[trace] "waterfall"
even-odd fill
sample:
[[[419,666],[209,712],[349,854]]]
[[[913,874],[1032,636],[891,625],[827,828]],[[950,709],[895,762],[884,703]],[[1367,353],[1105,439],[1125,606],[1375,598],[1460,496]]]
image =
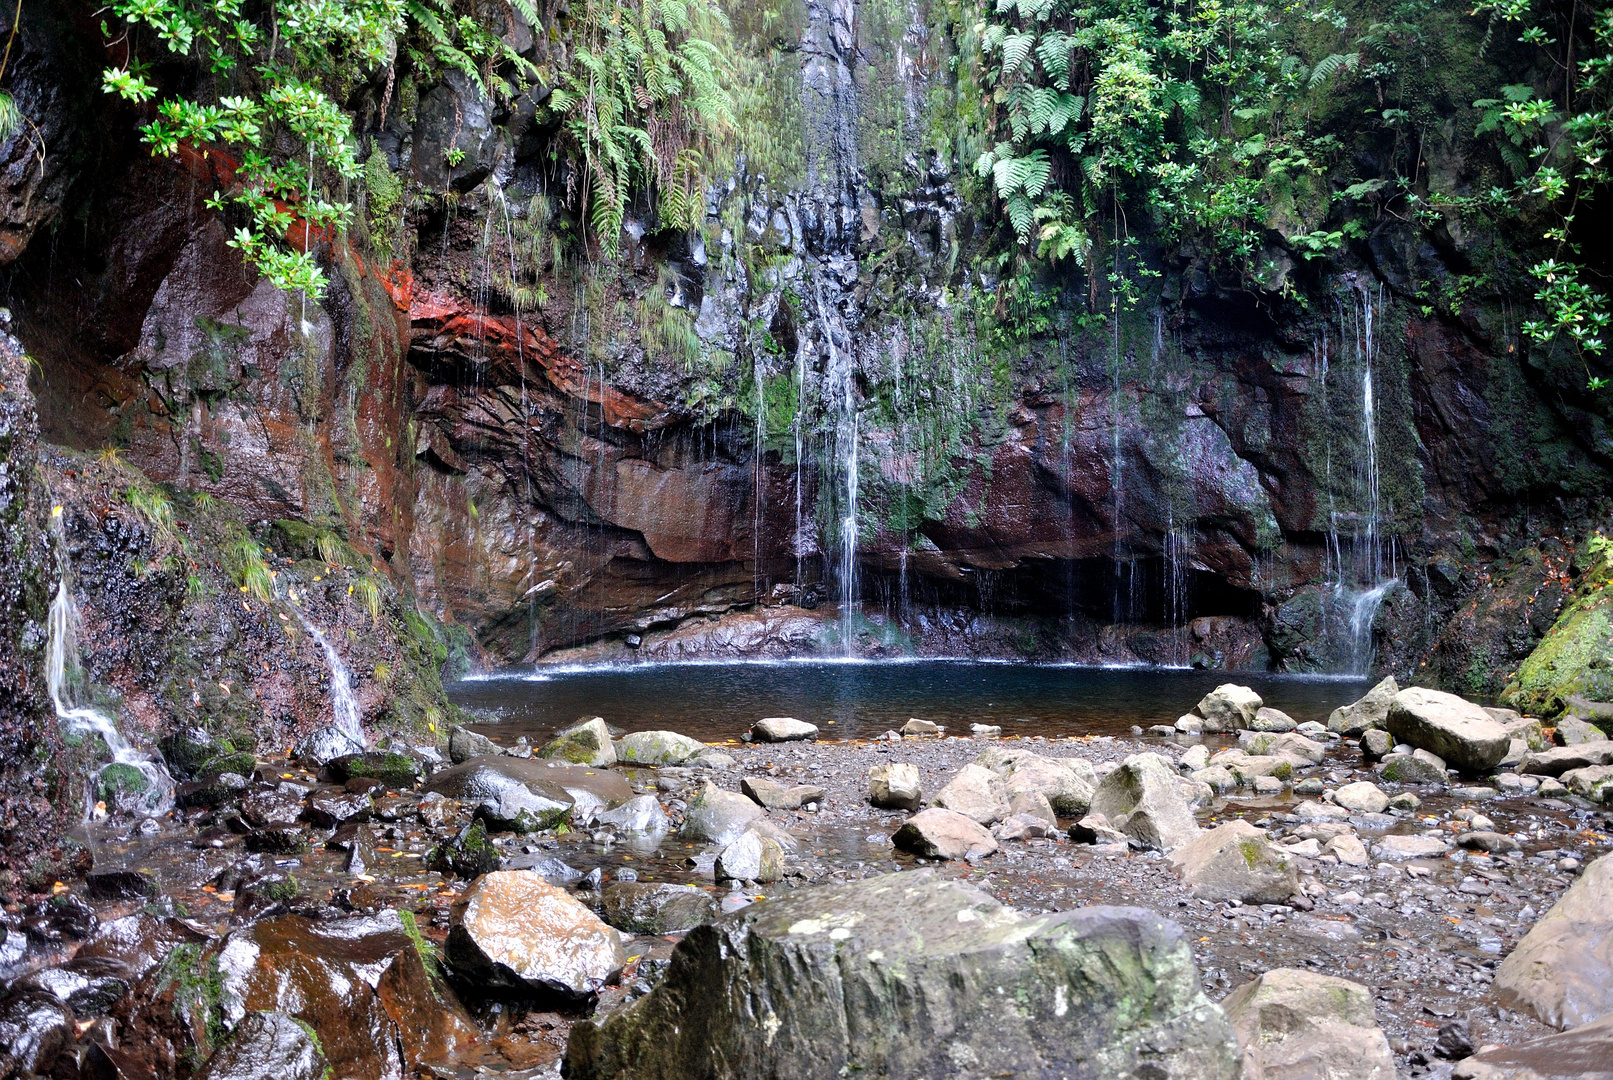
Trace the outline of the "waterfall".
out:
[[[62,524],[62,507],[56,506],[52,513],[52,529],[57,543],[60,577],[48,615],[47,686],[61,732],[67,736],[98,736],[112,754],[113,763],[96,770],[97,779],[111,766],[127,766],[139,772],[146,786],[131,806],[138,815],[158,817],[172,809],[174,781],[159,759],[130,745],[117,729],[113,719],[93,707],[75,704],[68,677],[80,670],[76,636],[80,616],[71,594],[71,569]],[[95,795],[93,789],[87,803],[93,808]]]
[[[1334,651],[1348,672],[1370,674],[1375,659],[1372,638],[1374,622],[1385,597],[1399,582],[1392,537],[1385,538],[1378,461],[1378,391],[1375,384],[1380,312],[1384,300],[1381,285],[1376,293],[1358,282],[1351,282],[1349,313],[1358,383],[1359,441],[1352,514],[1347,515],[1350,529],[1349,557],[1345,554],[1333,490],[1331,434],[1324,448],[1330,506],[1328,538],[1328,574],[1332,582],[1327,624],[1338,643]],[[1326,338],[1320,346],[1323,412],[1329,417],[1327,381],[1329,372]]]
[[[852,654],[852,635],[856,597],[859,478],[859,416],[853,356],[836,348],[834,330],[820,288],[815,296],[828,353],[827,382],[831,389],[835,417],[833,456],[840,483],[839,532],[838,570],[843,648],[847,655]]]
[[[293,596],[293,606],[304,629],[323,651],[330,674],[330,698],[334,726],[361,745],[365,744],[357,702],[353,695],[351,671],[321,630],[308,619]]]

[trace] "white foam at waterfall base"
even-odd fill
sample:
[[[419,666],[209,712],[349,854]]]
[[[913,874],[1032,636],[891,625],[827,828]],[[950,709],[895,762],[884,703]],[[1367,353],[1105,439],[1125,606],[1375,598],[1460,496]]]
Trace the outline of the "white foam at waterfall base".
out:
[[[91,707],[72,704],[67,674],[77,668],[76,647],[77,611],[72,599],[64,554],[62,575],[49,614],[49,639],[47,653],[47,686],[62,734],[74,737],[98,736],[112,754],[113,763],[133,767],[144,777],[147,789],[128,807],[143,816],[160,816],[172,808],[174,781],[160,761],[130,745],[117,729],[113,719]],[[87,809],[94,807],[95,793],[92,786]],[[104,769],[96,769],[97,779]]]

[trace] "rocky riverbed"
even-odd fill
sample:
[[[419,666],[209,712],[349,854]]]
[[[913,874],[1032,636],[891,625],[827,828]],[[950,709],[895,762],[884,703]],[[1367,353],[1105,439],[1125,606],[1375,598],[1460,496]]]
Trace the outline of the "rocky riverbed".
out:
[[[764,939],[768,906],[820,895],[853,905],[864,880],[929,867],[907,894],[915,912],[960,905],[991,923],[1105,904],[1158,914],[1210,1000],[1221,1001],[1246,1039],[1256,981],[1328,975],[1358,984],[1400,1076],[1476,1075],[1474,1051],[1549,1036],[1578,998],[1509,982],[1502,961],[1613,844],[1613,818],[1582,780],[1610,759],[1599,741],[1548,751],[1540,726],[1503,714],[1477,714],[1505,733],[1497,761],[1467,774],[1404,766],[1431,753],[1393,740],[1438,741],[1393,712],[1422,691],[1378,692],[1321,731],[1254,707],[1218,716],[1213,694],[1182,722],[1132,737],[1004,738],[992,728],[960,735],[918,721],[876,740],[831,742],[796,721],[761,721],[747,740],[711,747],[668,733],[614,737],[602,719],[575,727],[535,756],[531,747],[456,729],[442,748],[401,744],[359,753],[330,731],[251,760],[173,739],[164,749],[183,782],[168,818],[139,820],[102,806],[87,827],[96,868],[45,897],[11,897],[2,919],[0,1063],[54,1077],[260,1077],[264,1059],[289,1062],[276,1076],[445,1077],[558,1075],[573,1027],[592,1018],[570,1075],[678,1075],[613,1070],[610,1046],[632,1044],[632,1024],[687,989],[657,990],[684,935],[702,923]],[[1576,945],[1608,974],[1605,894],[1600,925],[1575,922]],[[1168,1075],[1211,1076],[1220,1066],[1195,1058]],[[1465,728],[1450,756],[1484,744]]]

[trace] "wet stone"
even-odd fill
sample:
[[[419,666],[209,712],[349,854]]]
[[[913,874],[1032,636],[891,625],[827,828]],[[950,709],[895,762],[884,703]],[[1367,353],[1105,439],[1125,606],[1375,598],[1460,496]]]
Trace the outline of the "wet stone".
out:
[[[85,891],[90,898],[96,900],[146,900],[156,895],[158,887],[155,877],[132,869],[93,871],[85,876]]]
[[[310,733],[297,743],[294,752],[297,759],[321,768],[340,757],[363,753],[364,746],[351,736],[333,726],[324,726]]]
[[[375,751],[341,756],[326,762],[325,766],[339,783],[357,777],[375,778],[393,789],[410,789],[420,781],[422,772],[421,763],[414,757],[404,753]]]
[[[197,1075],[197,1080],[318,1080],[326,1074],[327,1062],[311,1034],[289,1014],[278,1012],[253,1012],[244,1017]]]
[[[0,1001],[0,1076],[27,1075],[47,1072],[57,1058],[76,1038],[75,1019],[70,1009],[52,995],[40,992],[10,994]]]
[[[247,850],[256,853],[280,855],[304,854],[309,848],[308,836],[301,826],[272,826],[252,830],[245,835],[244,842]]]
[[[667,883],[615,882],[605,887],[601,894],[601,916],[606,923],[625,932],[638,935],[659,935],[683,932],[715,918],[718,912],[717,903],[711,895],[699,887]]]
[[[617,933],[565,891],[548,884],[534,871],[491,872],[476,881],[468,892],[447,944],[447,958],[462,979],[484,990],[539,990],[576,998],[596,994],[620,973],[627,960]]]
[[[277,789],[261,789],[251,793],[241,800],[240,811],[242,818],[254,828],[277,826],[296,826],[303,816],[304,808],[303,798],[299,795]]]
[[[500,856],[482,823],[478,821],[464,827],[450,839],[436,846],[429,855],[428,864],[441,872],[465,878],[472,878],[497,870],[500,864]]]
[[[316,793],[307,799],[304,812],[308,821],[320,828],[333,828],[348,822],[363,822],[369,819],[373,811],[373,801],[369,795],[344,792],[337,794]]]

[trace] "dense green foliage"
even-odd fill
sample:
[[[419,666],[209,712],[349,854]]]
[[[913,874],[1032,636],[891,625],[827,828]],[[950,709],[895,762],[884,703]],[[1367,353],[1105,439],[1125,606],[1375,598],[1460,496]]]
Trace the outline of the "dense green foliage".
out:
[[[1073,260],[1095,282],[1106,273],[1117,303],[1134,296],[1138,278],[1151,272],[1128,254],[1145,231],[1174,246],[1205,251],[1249,284],[1270,284],[1274,249],[1303,260],[1331,253],[1388,216],[1436,221],[1446,212],[1532,229],[1541,243],[1532,268],[1546,317],[1525,327],[1538,342],[1564,334],[1587,359],[1602,352],[1608,301],[1578,257],[1575,218],[1609,181],[1607,150],[1613,92],[1613,8],[1583,0],[1500,0],[1471,11],[1434,0],[1407,0],[1385,10],[1236,0],[988,0],[971,59],[989,96],[988,148],[974,164],[990,181],[1021,246],[1047,261]],[[1426,152],[1456,118],[1476,117],[1473,134],[1504,169],[1479,196],[1440,190],[1429,174]]]
[[[156,116],[141,129],[154,154],[173,156],[189,151],[239,156],[232,183],[209,204],[245,213],[231,243],[277,286],[319,295],[325,282],[312,249],[315,240],[347,228],[353,210],[334,193],[364,176],[351,117],[342,104],[358,85],[383,70],[389,97],[400,55],[417,69],[457,69],[483,94],[506,102],[542,83],[554,87],[544,106],[559,116],[582,183],[567,191],[612,251],[627,202],[637,191],[654,190],[666,225],[686,228],[696,217],[709,164],[734,123],[722,47],[727,24],[715,0],[641,0],[637,7],[583,2],[546,22],[531,0],[509,0],[507,25],[492,29],[462,0],[281,0],[271,5],[249,5],[243,0],[113,0],[108,9],[123,25],[102,24],[105,35],[124,50],[125,62],[104,71],[104,89],[140,106],[155,103]],[[551,61],[541,68],[515,51],[506,32],[518,16],[545,38]]]

